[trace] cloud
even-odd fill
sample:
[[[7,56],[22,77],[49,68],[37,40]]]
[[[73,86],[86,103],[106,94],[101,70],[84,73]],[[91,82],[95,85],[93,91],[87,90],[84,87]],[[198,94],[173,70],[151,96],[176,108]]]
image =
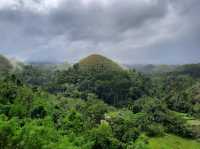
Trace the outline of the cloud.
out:
[[[198,14],[200,9],[200,2],[196,0],[111,0],[107,1],[103,0],[7,0],[3,0],[0,5],[0,53],[20,58],[24,60],[35,61],[62,61],[66,60],[70,62],[78,61],[82,57],[92,53],[100,53],[112,58],[122,63],[189,63],[198,62],[200,55],[200,45],[198,40],[200,36],[200,22],[198,18]]]

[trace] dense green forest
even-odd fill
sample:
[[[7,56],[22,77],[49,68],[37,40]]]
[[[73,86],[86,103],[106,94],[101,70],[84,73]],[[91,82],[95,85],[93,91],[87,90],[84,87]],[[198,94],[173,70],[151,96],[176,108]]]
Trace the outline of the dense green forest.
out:
[[[41,65],[16,63],[14,64],[4,57],[0,56],[0,149],[200,149],[200,64],[196,64],[177,66],[172,69],[163,71],[164,68],[172,68],[169,66],[162,67],[162,71],[157,70],[150,73],[145,73],[123,67],[108,58],[98,55],[92,55],[81,60],[77,63],[71,66],[67,63],[62,65]]]

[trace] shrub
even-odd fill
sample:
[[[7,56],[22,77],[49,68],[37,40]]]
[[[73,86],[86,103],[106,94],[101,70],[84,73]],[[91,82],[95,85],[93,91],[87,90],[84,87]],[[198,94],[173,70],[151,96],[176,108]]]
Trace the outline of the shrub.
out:
[[[164,135],[164,127],[162,125],[158,124],[149,124],[151,125],[147,126],[147,130],[145,131],[147,131],[147,135],[151,137],[162,136]]]
[[[34,108],[31,112],[31,118],[44,118],[45,117],[47,113],[43,106],[41,106]]]
[[[94,143],[92,147],[92,149],[119,149],[121,145],[119,141],[115,138],[114,137],[112,132],[112,128],[110,126],[106,121],[102,121],[100,125],[96,128],[95,127],[92,131],[91,129],[90,135]]]
[[[134,141],[139,137],[140,133],[140,131],[136,128],[132,128],[128,130],[127,130],[123,136],[122,139],[122,141],[127,143],[128,142]]]

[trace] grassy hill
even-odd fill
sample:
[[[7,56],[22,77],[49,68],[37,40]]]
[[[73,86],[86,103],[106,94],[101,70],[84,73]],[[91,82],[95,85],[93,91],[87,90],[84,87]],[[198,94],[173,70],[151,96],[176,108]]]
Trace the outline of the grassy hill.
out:
[[[6,73],[12,70],[13,68],[12,64],[11,63],[8,59],[1,55],[0,56],[0,75],[2,73]]]
[[[169,135],[167,135],[163,137],[151,138],[149,141],[149,148],[152,149],[199,149],[200,145],[200,142],[193,140],[191,140],[183,138],[173,135],[167,134]]]
[[[105,71],[122,71],[123,69],[122,67],[115,62],[103,56],[94,54],[92,55],[91,55],[83,59],[78,63],[81,70],[100,72]]]

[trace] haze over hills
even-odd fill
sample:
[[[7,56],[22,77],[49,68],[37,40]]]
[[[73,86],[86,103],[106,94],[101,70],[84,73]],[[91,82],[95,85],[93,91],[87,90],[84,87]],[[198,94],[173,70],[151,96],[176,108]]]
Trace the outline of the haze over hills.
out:
[[[13,68],[13,66],[9,60],[5,57],[1,55],[0,56],[0,73],[5,73],[11,71]]]
[[[32,66],[35,67],[39,67],[40,69],[47,70],[55,71],[68,70],[71,66],[71,64],[70,64],[66,61],[62,63],[61,62],[57,63],[56,61],[55,63],[49,62],[32,62],[28,64]]]
[[[146,64],[132,64],[126,65],[120,64],[102,55],[96,54],[92,54],[82,59],[77,63],[82,70],[101,71],[105,71],[109,70],[116,71],[120,71],[126,69],[134,69],[142,73],[147,74],[166,73],[173,72],[192,75],[193,71],[196,70],[195,74],[197,74],[200,69],[200,65],[198,64],[177,65],[168,65],[164,64],[160,65]],[[30,65],[37,68],[45,70],[57,71],[68,70],[73,64],[68,63],[67,61],[63,62],[50,62],[42,61],[36,62],[38,61],[32,62],[22,62],[16,59],[12,58],[8,58],[2,55],[0,55],[0,71],[2,72],[15,71],[19,71],[23,69],[26,65]]]
[[[180,66],[178,65],[166,65],[162,64],[164,65],[160,65],[146,64],[148,65],[140,64],[134,64],[136,65],[132,64],[134,65],[125,65],[127,68],[131,69],[135,69],[140,72],[146,74],[161,73],[165,73],[174,71]]]
[[[17,59],[11,58],[7,58],[6,56],[0,55],[0,72],[7,73],[7,72],[22,71],[26,64],[27,63],[24,63],[22,62]]]

